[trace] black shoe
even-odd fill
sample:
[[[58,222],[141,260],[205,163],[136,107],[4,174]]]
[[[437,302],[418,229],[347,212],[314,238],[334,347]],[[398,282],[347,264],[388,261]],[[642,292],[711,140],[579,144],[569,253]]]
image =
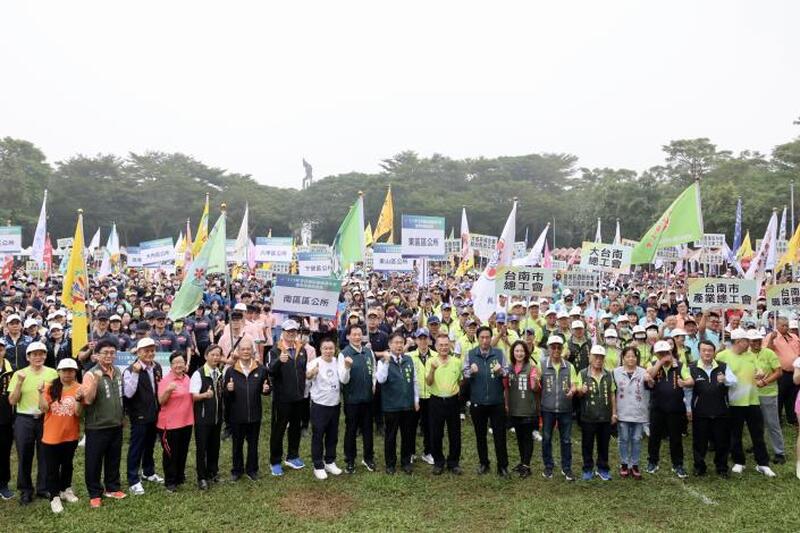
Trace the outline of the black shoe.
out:
[[[444,470],[445,469],[441,466],[435,465],[432,470],[432,475],[438,476],[442,474]]]
[[[241,474],[232,474],[231,476],[231,480],[232,482],[236,482],[240,480],[242,476]]]
[[[248,473],[247,476],[251,481],[257,481],[258,479],[258,474],[256,473]]]
[[[507,468],[503,467],[504,468],[499,468],[497,473],[499,477],[505,479],[509,478],[509,472]]]
[[[393,466],[387,466],[385,469],[386,474],[390,475],[394,475],[396,472],[396,468]]]
[[[480,464],[477,470],[477,474],[480,475],[484,475],[490,472],[490,465]]]
[[[453,475],[459,476],[463,474],[463,471],[460,466],[455,466],[451,468],[450,467],[449,470]]]
[[[523,479],[531,476],[531,471],[530,467],[525,466],[521,466],[520,470],[519,471],[519,476],[522,480]]]
[[[370,472],[374,472],[376,469],[376,465],[374,461],[375,460],[362,460],[362,465]]]
[[[165,485],[166,492],[173,493],[177,492],[177,486],[175,485]]]
[[[222,433],[221,440],[224,441],[228,440],[232,436],[231,429],[227,427],[225,428],[224,428]]]
[[[210,481],[215,484],[219,483],[220,482],[220,478],[219,475],[214,475],[211,479]]]
[[[199,490],[203,491],[208,490],[209,486],[208,482],[204,479],[198,481],[198,486]]]
[[[33,498],[32,494],[28,493],[22,493],[20,497],[20,504],[21,506],[25,506],[31,504],[33,500]]]
[[[779,465],[785,464],[786,463],[786,459],[785,455],[781,454],[780,455],[776,455],[773,459],[773,463]]]
[[[355,472],[355,466],[354,462],[347,462],[345,468],[345,473],[350,474],[354,474]]]
[[[36,493],[36,497],[39,498],[50,500],[51,499],[50,496],[49,492],[45,491],[41,491]]]
[[[553,468],[545,468],[543,472],[542,471],[542,476],[546,479],[552,479],[553,477]]]
[[[562,470],[562,474],[564,475],[566,481],[570,481],[570,482],[575,480],[575,478],[571,470]]]
[[[402,465],[401,469],[405,474],[410,475],[413,473],[413,468],[411,464],[405,464],[407,465]]]
[[[375,431],[376,435],[383,437],[384,435],[384,427],[382,426],[378,426]]]
[[[704,469],[694,469],[693,474],[698,477],[703,477],[706,475],[707,471]]]
[[[721,471],[717,472],[717,476],[724,479],[729,479],[730,477],[730,475],[728,471],[727,470],[725,471]]]
[[[524,466],[520,463],[513,467],[512,471],[516,473],[519,473],[523,467]]]

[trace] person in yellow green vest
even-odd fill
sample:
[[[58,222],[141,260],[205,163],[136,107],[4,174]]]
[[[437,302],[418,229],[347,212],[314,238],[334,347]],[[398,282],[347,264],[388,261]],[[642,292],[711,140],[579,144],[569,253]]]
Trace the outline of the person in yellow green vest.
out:
[[[438,316],[434,315],[428,319],[428,323],[427,327],[429,331],[429,337],[431,340],[432,345],[432,340],[436,338],[441,332],[442,334],[441,328],[441,324],[440,320]]]
[[[462,361],[452,353],[450,340],[447,335],[441,334],[435,339],[436,355],[429,357],[425,364],[426,383],[430,394],[429,405],[430,435],[432,455],[434,460],[433,475],[441,475],[445,467],[455,475],[461,475],[460,461],[461,447],[461,430],[459,416],[460,405],[459,398],[459,386],[462,380]],[[448,454],[445,462],[443,450],[443,442],[445,425],[448,433]]]
[[[640,353],[641,366],[645,368],[649,366],[652,355],[652,351],[651,346],[646,343],[646,333],[643,326],[635,325],[632,329],[632,337],[626,346],[631,346],[637,348]]]
[[[493,331],[493,336],[491,340],[491,346],[497,348],[502,352],[504,359],[504,364],[508,366],[510,359],[510,347],[518,338],[517,334],[508,328],[507,320],[507,316],[505,312],[498,312],[495,317],[496,327]]]
[[[605,367],[605,349],[599,345],[593,345],[591,349],[589,366],[577,373],[577,391],[580,398],[583,467],[582,479],[587,482],[595,476],[594,468],[597,468],[597,476],[604,481],[611,480],[608,456],[612,425],[617,422],[615,386],[613,376]],[[595,441],[597,445],[597,461],[593,458]]]
[[[441,322],[440,331],[449,335],[453,332],[454,335],[459,334],[461,329],[459,321],[454,319],[452,316],[452,304],[444,302],[441,307]]]
[[[764,419],[765,428],[775,455],[773,461],[776,465],[786,463],[784,438],[778,412],[778,381],[782,374],[780,362],[776,353],[769,348],[763,346],[764,333],[756,329],[752,329],[747,332],[750,343],[750,351],[755,357],[757,366],[756,375],[756,386],[758,387],[760,408]]]
[[[541,345],[544,339],[545,320],[539,315],[540,306],[537,300],[533,299],[528,303],[527,310],[527,314],[521,321],[521,327],[523,330],[532,329],[535,333],[537,345]]]
[[[518,315],[514,314],[510,314],[508,317],[508,326],[509,332],[513,332],[517,337],[518,340],[522,338],[523,334],[522,330],[520,328],[520,320]]]
[[[618,337],[620,343],[620,347],[628,344],[632,338],[632,334],[629,317],[623,314],[619,316],[616,320],[616,325]]]
[[[509,315],[509,322],[511,322],[510,317],[515,315],[518,319],[519,324],[516,326],[521,327],[522,318],[524,318],[526,312],[524,302],[520,301],[516,301],[511,304],[511,309]],[[521,330],[518,330],[518,333],[521,333]],[[512,329],[517,329],[516,327]]]
[[[419,313],[419,327],[426,327],[428,319],[432,317],[437,315],[433,307],[432,297],[428,295],[424,297],[422,301],[422,305],[421,309]]]
[[[603,334],[605,347],[604,367],[611,372],[618,366],[620,366],[621,362],[619,358],[618,337],[616,329],[612,327],[608,327]]]
[[[542,339],[539,344],[546,347],[548,338],[552,334],[557,334],[558,330],[557,317],[557,312],[553,309],[548,309],[544,314],[545,322],[543,328],[543,335]]]
[[[769,478],[777,476],[769,466],[769,457],[764,438],[764,423],[759,400],[759,390],[757,384],[760,380],[756,358],[749,349],[750,342],[746,331],[738,327],[730,332],[731,347],[721,351],[716,355],[716,360],[727,364],[736,377],[737,383],[729,389],[729,396],[731,420],[731,456],[734,464],[731,470],[736,474],[744,472],[746,460],[742,438],[744,425],[747,424],[757,465],[756,470]]]
[[[416,421],[415,428],[420,426],[423,436],[423,453],[420,460],[428,464],[434,464],[431,447],[429,406],[430,388],[426,379],[426,365],[429,359],[438,355],[430,349],[430,339],[431,335],[428,329],[423,327],[418,329],[415,334],[416,349],[408,354],[414,363],[416,379],[418,383],[419,397],[419,409],[416,413]],[[416,440],[414,438],[413,455],[416,455]]]
[[[570,319],[569,315],[566,311],[562,311],[557,314],[557,328],[552,333],[560,336],[565,342],[568,342],[571,336],[570,323]]]

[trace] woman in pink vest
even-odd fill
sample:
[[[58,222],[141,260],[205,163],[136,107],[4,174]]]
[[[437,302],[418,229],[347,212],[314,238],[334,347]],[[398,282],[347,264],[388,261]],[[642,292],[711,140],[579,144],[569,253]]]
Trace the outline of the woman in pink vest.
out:
[[[170,372],[163,377],[159,385],[159,398],[160,408],[157,425],[163,450],[163,467],[165,475],[165,489],[170,492],[175,492],[178,486],[185,482],[185,469],[192,432],[194,412],[192,395],[190,391],[190,378],[186,373],[187,365],[185,353],[177,351],[170,355]]]

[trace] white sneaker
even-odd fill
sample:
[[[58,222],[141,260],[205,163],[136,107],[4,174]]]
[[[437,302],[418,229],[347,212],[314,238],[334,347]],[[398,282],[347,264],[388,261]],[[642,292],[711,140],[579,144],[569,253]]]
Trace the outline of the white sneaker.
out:
[[[488,433],[491,435],[493,435],[493,429],[491,427],[488,429]]]
[[[60,513],[64,510],[63,509],[62,503],[60,497],[56,497],[52,498],[50,503],[51,509],[53,513]]]
[[[541,433],[537,430],[534,430],[533,432],[533,436],[534,440],[538,442],[542,442],[542,437]]]
[[[768,466],[756,466],[756,471],[763,474],[767,477],[771,478],[776,477],[776,473]]]
[[[328,477],[325,469],[314,469],[313,472],[316,479],[320,480],[324,480]]]
[[[342,470],[334,463],[327,463],[324,467],[324,471],[330,474],[337,476],[341,474],[342,474]]]
[[[464,413],[461,413],[460,416],[460,420],[464,421],[466,417]]]
[[[141,482],[140,482],[133,485],[129,488],[129,490],[132,494],[137,496],[145,494],[145,490]]]
[[[72,488],[70,487],[64,491],[60,493],[60,498],[67,501],[69,503],[75,503],[79,501],[78,497],[74,493]]]
[[[145,479],[150,482],[157,483],[164,483],[164,479],[157,474],[154,474],[150,476],[146,476]]]
[[[796,476],[799,480],[800,478],[800,461],[796,462]]]
[[[734,464],[731,470],[733,473],[740,474],[744,471],[745,467],[744,465],[738,464]]]
[[[78,444],[79,447],[85,447],[86,438],[85,433],[81,438]]]
[[[515,428],[513,427],[511,427],[510,430],[511,433],[516,433]]]
[[[434,460],[431,454],[426,454],[421,456],[421,460],[427,464],[432,465],[434,464]]]
[[[416,463],[417,458],[416,454],[412,454],[410,458],[410,462],[413,464],[415,461]]]

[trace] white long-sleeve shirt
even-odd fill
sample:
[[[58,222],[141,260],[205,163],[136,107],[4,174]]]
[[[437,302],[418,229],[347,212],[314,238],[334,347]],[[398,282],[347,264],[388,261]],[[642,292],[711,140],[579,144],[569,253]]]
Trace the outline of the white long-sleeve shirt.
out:
[[[385,383],[388,378],[389,363],[385,363],[383,359],[380,359],[377,364],[377,367],[375,375],[378,383]],[[416,370],[415,366],[412,366],[412,378],[414,386],[414,404],[419,405],[419,384],[416,378]],[[402,356],[393,355],[389,356],[399,365]]]
[[[328,363],[321,357],[317,357],[308,363],[307,371],[317,368],[319,369],[318,373],[313,379],[307,380],[307,390],[310,391],[310,396],[313,403],[325,406],[337,406],[340,402],[340,381],[338,360],[333,359]]]

